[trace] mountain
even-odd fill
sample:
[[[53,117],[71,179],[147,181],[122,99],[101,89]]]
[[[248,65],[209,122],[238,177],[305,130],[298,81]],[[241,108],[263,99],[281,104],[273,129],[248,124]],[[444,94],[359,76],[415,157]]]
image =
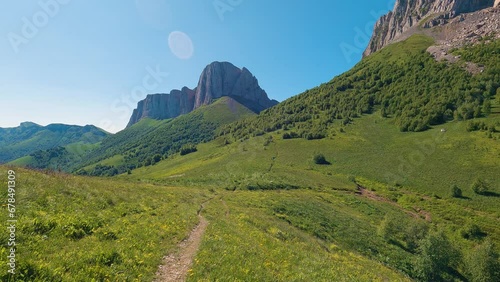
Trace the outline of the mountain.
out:
[[[179,152],[185,146],[194,146],[200,143],[211,141],[215,136],[220,126],[257,115],[232,97],[226,96],[218,99],[207,105],[203,105],[191,112],[172,119],[164,120],[157,120],[149,118],[143,118],[137,123],[103,140],[98,147],[93,150],[86,156],[86,160],[79,164],[78,174],[103,175],[110,176],[143,166],[148,166]]]
[[[498,0],[494,4],[494,0],[397,0],[393,10],[379,19],[376,24],[369,45],[362,56],[367,56],[381,49],[391,43],[406,39],[420,29],[423,21],[428,21],[427,25],[423,25],[423,27],[430,27],[447,22],[452,19],[462,14],[473,12],[498,5]],[[493,30],[498,30],[498,27],[492,26]]]
[[[180,90],[173,90],[168,94],[155,94],[149,95],[143,100],[139,102],[137,108],[134,110],[127,127],[131,126],[144,118],[149,118],[162,120],[176,117],[180,115],[188,113],[204,105],[208,105],[218,98],[228,96],[238,101],[246,107],[257,113],[261,111],[277,104],[277,101],[269,99],[266,93],[259,85],[257,80],[248,69],[244,68],[240,69],[228,62],[213,62],[204,69],[199,79],[197,87],[192,90],[185,86]]]
[[[110,134],[92,125],[81,126],[60,124],[52,124],[45,126],[41,126],[31,122],[23,122],[18,127],[10,128],[0,128],[0,163],[5,163],[30,154],[39,150],[46,150],[61,146],[80,142],[84,144],[93,144],[99,142]]]

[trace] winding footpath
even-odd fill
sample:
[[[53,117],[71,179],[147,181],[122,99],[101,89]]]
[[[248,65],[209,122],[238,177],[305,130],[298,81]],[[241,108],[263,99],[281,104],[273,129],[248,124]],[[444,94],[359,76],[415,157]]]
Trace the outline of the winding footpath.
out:
[[[200,214],[204,206],[203,204],[198,212],[199,223],[191,232],[188,238],[181,242],[178,247],[178,252],[169,255],[165,257],[163,263],[158,270],[154,282],[176,282],[185,281],[187,276],[188,271],[192,264],[194,257],[196,254],[200,245],[203,235],[208,225],[208,221]]]

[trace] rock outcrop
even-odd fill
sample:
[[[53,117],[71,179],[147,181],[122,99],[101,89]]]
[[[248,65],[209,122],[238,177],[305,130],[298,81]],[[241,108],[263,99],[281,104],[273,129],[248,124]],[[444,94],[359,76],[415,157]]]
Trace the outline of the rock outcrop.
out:
[[[277,101],[269,99],[265,91],[260,87],[256,78],[246,68],[240,69],[228,62],[213,62],[204,69],[200,77],[197,87],[192,90],[186,87],[181,90],[173,90],[168,94],[155,94],[149,95],[143,100],[138,103],[137,109],[134,110],[131,118],[127,126],[128,127],[136,123],[143,118],[163,119],[174,118],[180,115],[188,113],[204,105],[208,105],[220,97],[228,96],[233,98],[253,111],[258,112],[273,106],[277,104]]]
[[[368,46],[362,56],[367,56],[381,49],[391,43],[407,38],[409,33],[416,29],[423,19],[427,19],[422,27],[427,28],[446,23],[449,19],[453,18],[460,14],[473,12],[494,6],[496,0],[397,0],[393,10],[379,19],[375,25],[373,34]]]
[[[180,90],[173,90],[168,94],[150,94],[143,100],[139,101],[137,107],[134,111],[127,126],[128,127],[136,123],[143,118],[148,117],[154,119],[167,119],[176,117],[182,114],[190,113],[193,109],[194,103],[195,91],[185,87]]]

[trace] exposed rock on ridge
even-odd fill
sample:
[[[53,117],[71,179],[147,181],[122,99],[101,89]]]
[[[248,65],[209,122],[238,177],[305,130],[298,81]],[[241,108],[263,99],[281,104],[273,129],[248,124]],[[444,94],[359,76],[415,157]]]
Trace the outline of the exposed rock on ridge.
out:
[[[213,62],[204,69],[200,77],[197,87],[193,90],[185,87],[180,90],[173,90],[168,94],[157,94],[149,95],[143,100],[138,103],[137,109],[134,110],[131,118],[127,126],[128,127],[136,123],[143,118],[147,117],[155,119],[163,119],[174,118],[180,115],[188,113],[195,109],[208,104],[221,97],[228,96],[233,98],[253,111],[258,112],[273,106],[277,104],[277,101],[269,99],[265,91],[260,87],[256,78],[246,68],[240,69],[227,62]]]
[[[405,39],[404,34],[417,27],[421,20],[430,17],[435,17],[435,22],[425,27],[430,27],[441,24],[445,21],[463,13],[468,13],[494,6],[495,0],[397,0],[394,9],[386,15],[382,16],[376,23],[372,37],[367,48],[362,56],[367,56],[381,49],[389,44],[399,40]],[[500,2],[500,0],[495,1]]]
[[[193,110],[195,92],[185,86],[182,90],[173,90],[168,94],[150,94],[143,100],[139,101],[137,107],[134,111],[127,126],[128,127],[136,123],[141,119],[147,117],[155,119],[165,119],[177,117],[179,115],[188,113]]]

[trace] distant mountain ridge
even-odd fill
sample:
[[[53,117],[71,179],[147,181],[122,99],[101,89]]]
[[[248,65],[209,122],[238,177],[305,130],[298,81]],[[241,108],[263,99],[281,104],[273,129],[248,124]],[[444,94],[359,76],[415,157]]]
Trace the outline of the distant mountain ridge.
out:
[[[277,104],[277,101],[269,99],[266,92],[259,86],[258,81],[247,68],[241,69],[228,62],[213,62],[204,69],[199,79],[197,87],[193,89],[184,86],[181,90],[173,90],[168,94],[153,94],[149,95],[143,100],[139,102],[130,119],[127,128],[144,118],[163,119],[175,118],[180,115],[188,113],[204,105],[208,105],[220,97],[231,97],[256,113],[273,106]]]
[[[370,42],[363,55],[365,57],[377,51],[394,42],[406,39],[404,34],[409,32],[413,29],[418,26],[421,21],[433,16],[439,17],[438,22],[453,18],[464,13],[469,13],[496,6],[499,4],[500,0],[470,0],[397,0],[393,10],[379,19],[376,24]]]
[[[51,149],[58,146],[63,146],[74,143],[79,142],[90,144],[98,142],[110,134],[92,125],[83,126],[59,124],[51,124],[46,126],[42,126],[32,122],[22,122],[19,127],[7,128],[0,128],[0,163],[5,163],[18,158],[22,157],[39,150],[44,150]]]

